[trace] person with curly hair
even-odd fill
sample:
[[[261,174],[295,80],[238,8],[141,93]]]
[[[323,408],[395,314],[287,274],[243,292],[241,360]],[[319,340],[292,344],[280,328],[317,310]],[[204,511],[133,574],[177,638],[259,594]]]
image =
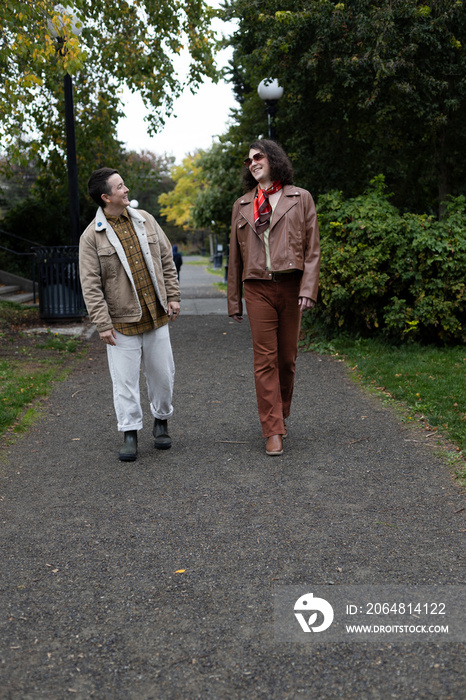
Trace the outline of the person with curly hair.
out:
[[[283,454],[283,438],[287,436],[286,420],[290,414],[302,312],[313,308],[317,299],[320,264],[320,244],[317,217],[314,202],[309,191],[293,185],[293,169],[289,158],[278,144],[271,140],[261,139],[251,143],[243,174],[245,193],[233,204],[228,271],[228,315],[238,322],[243,320],[242,292],[243,288],[253,345],[255,386],[259,416],[266,443],[266,455],[276,456]]]

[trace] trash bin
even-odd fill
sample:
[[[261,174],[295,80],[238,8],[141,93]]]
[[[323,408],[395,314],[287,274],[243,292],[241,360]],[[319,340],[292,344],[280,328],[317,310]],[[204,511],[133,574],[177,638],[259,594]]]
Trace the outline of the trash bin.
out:
[[[87,314],[81,288],[79,274],[79,246],[52,246],[34,248],[37,268],[37,276],[39,296],[39,309],[40,317],[44,319],[80,318]]]
[[[222,252],[218,252],[213,255],[213,268],[216,269],[221,269],[222,265],[223,258],[223,254]]]

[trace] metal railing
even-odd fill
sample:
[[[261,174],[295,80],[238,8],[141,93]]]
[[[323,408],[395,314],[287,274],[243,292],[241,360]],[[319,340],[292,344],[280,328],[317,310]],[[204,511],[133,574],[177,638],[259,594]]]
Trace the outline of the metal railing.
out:
[[[29,244],[30,252],[20,252],[12,250],[4,246],[0,246],[1,249],[18,256],[32,256],[32,276],[34,300],[36,304],[36,283],[39,291],[39,311],[41,318],[46,319],[74,318],[83,317],[87,313],[82,293],[79,274],[79,246],[46,246],[0,229],[0,233]]]
[[[31,270],[33,293],[33,301],[34,305],[37,301],[36,292],[36,275],[35,252],[31,251],[25,252],[21,252],[13,250],[5,246],[0,245],[0,250],[6,251],[10,254],[20,257],[31,257]],[[4,230],[5,229],[0,229],[0,234],[8,236],[8,237],[28,243],[31,246],[37,246],[37,243],[25,238]]]
[[[37,275],[39,290],[39,308],[40,316],[45,319],[64,318],[76,318],[86,315],[86,309],[82,293],[79,274],[79,246],[54,246],[46,247],[42,246],[36,248],[34,252],[36,257]]]

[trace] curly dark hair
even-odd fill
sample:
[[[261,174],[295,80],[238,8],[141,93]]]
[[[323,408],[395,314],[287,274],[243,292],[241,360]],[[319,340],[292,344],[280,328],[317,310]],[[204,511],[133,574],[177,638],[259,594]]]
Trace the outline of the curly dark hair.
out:
[[[266,155],[269,161],[270,171],[272,181],[280,181],[283,186],[293,184],[293,168],[290,160],[282,148],[275,141],[264,139],[259,139],[250,144],[249,148],[258,150]],[[243,182],[246,192],[256,187],[257,182],[251,173],[248,166],[245,166],[243,173]]]

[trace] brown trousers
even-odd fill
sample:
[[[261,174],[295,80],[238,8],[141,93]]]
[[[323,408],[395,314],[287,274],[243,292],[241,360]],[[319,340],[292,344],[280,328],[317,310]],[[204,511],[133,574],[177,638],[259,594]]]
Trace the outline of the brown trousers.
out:
[[[289,416],[293,392],[301,317],[301,313],[298,302],[301,272],[277,274],[272,281],[248,280],[244,281],[244,296],[252,335],[254,359],[254,373],[258,410],[264,437],[285,433],[284,420]]]

